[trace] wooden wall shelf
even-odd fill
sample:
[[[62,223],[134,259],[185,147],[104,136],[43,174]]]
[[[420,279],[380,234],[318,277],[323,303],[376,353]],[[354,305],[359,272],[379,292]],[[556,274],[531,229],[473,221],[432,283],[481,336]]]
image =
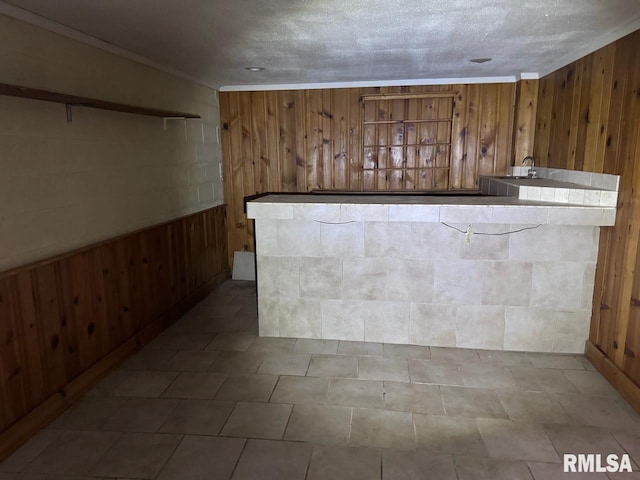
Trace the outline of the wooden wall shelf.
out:
[[[165,118],[174,118],[197,119],[202,117],[196,114],[149,108],[105,101],[91,98],[72,95],[8,84],[0,83],[0,95],[4,95],[66,104],[69,116],[69,107],[80,106],[99,109]]]

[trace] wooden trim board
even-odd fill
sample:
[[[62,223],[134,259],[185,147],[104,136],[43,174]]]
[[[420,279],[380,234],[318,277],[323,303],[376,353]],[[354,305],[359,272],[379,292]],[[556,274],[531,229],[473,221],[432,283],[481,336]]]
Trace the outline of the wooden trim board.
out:
[[[585,351],[586,357],[605,378],[638,413],[640,413],[640,387],[637,385],[628,377],[601,351],[590,341],[587,341]]]

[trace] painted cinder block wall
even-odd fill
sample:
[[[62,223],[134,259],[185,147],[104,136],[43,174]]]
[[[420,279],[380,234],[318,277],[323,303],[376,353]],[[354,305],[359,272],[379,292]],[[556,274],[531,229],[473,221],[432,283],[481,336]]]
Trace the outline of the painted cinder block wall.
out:
[[[202,120],[169,120],[166,131],[160,118],[79,107],[73,107],[73,122],[67,123],[65,105],[0,95],[0,272],[5,270],[205,209],[223,202],[223,190],[220,169],[222,154],[219,139],[219,112],[217,92],[194,82],[160,71],[9,17],[0,15],[0,82],[146,107],[200,114]]]

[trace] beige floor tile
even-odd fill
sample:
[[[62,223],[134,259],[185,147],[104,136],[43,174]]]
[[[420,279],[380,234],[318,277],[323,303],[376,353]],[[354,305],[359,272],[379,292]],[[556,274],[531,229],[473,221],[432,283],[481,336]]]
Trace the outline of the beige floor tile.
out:
[[[266,403],[238,402],[222,430],[221,435],[228,436],[269,439],[282,439],[292,409],[291,405],[286,404]]]
[[[424,414],[445,415],[439,386],[435,385],[412,384],[397,382],[384,382],[383,386],[384,390],[385,409],[398,411],[415,412]]]
[[[383,343],[349,341],[339,341],[338,350],[338,354],[364,355],[383,356]]]
[[[352,418],[350,444],[355,445],[390,448],[405,450],[414,449],[416,445],[413,424],[412,414],[408,412],[399,412],[374,409],[366,409],[354,408]]]
[[[491,350],[477,350],[481,363],[509,366],[534,366],[528,358],[528,354],[524,352],[501,351]]]
[[[109,373],[84,395],[87,396],[106,396],[111,395],[115,388],[116,388],[131,376],[131,372],[123,370],[116,370],[110,373]]]
[[[111,477],[154,479],[182,439],[182,435],[139,433],[126,433],[105,454],[91,471],[93,475]]]
[[[539,423],[570,423],[570,418],[552,393],[541,392],[525,392],[510,390],[498,393],[501,402],[510,419],[527,421]]]
[[[261,440],[255,440],[249,439],[233,474],[232,480],[304,480],[311,455],[311,445],[304,443]]]
[[[313,355],[307,372],[307,376],[320,377],[330,377],[353,378],[357,378],[358,374],[358,357],[349,355]]]
[[[113,445],[119,440],[122,434],[115,432],[81,432],[69,431],[61,434],[51,445],[46,448],[31,462],[27,465],[24,471],[30,473],[41,473],[63,475],[72,475],[87,474],[91,469],[106,452]]]
[[[382,455],[382,476],[383,480],[423,480],[427,479],[442,480],[457,480],[456,473],[454,467],[452,456],[448,455],[427,455],[422,451],[409,452],[407,451],[383,450]]]
[[[231,318],[238,314],[243,305],[236,304],[220,305],[200,304],[188,312],[194,316],[210,318]]]
[[[400,358],[372,357],[362,356],[358,358],[358,377],[363,379],[374,380],[383,380],[405,382],[409,382],[409,378],[408,363],[406,359]]]
[[[49,475],[41,474],[33,473],[35,474],[25,473],[4,473],[0,472],[0,480],[51,480],[51,477]],[[100,480],[93,477],[86,480]],[[71,480],[68,476],[67,479]]]
[[[529,353],[528,357],[535,367],[541,368],[562,369],[567,369],[584,370],[584,363],[573,355],[569,354],[536,353]]]
[[[624,449],[629,454],[636,465],[640,465],[640,431],[635,435],[623,432],[613,432],[613,436]]]
[[[178,404],[180,401],[176,399],[128,399],[113,415],[108,418],[103,427],[104,430],[120,432],[157,432],[161,425]]]
[[[105,423],[127,400],[126,398],[116,397],[96,397],[86,396],[81,398],[48,425],[47,428],[57,430],[100,430]]]
[[[629,472],[609,473],[607,474],[609,480],[640,480],[640,471],[631,471],[633,472]]]
[[[213,335],[200,333],[174,333],[170,332],[167,334],[163,333],[158,339],[160,341],[152,346],[157,348],[179,350],[203,350],[210,342],[213,338]]]
[[[296,338],[286,338],[264,337],[257,337],[252,343],[248,350],[248,351],[258,353],[275,353],[279,352],[281,353],[292,352],[296,342]]]
[[[383,408],[383,383],[380,381],[356,380],[348,379],[331,379],[329,389],[327,400],[327,404],[343,406],[349,406],[367,408]]]
[[[609,396],[595,396],[580,394],[557,394],[556,396],[573,421],[578,424],[632,432],[640,431],[640,422],[636,416],[631,416],[619,406],[617,400]]]
[[[162,394],[163,398],[205,399],[212,399],[215,395],[226,378],[224,374],[204,372],[184,372],[179,375]]]
[[[474,418],[469,418],[413,414],[418,447],[426,449],[426,453],[439,453],[459,455],[487,456],[488,454]]]
[[[576,359],[582,364],[585,369],[585,370],[592,371],[597,371],[597,370],[593,364],[583,355],[575,355]]]
[[[311,358],[311,354],[304,354],[288,352],[286,353],[272,353],[266,354],[263,361],[258,370],[258,374],[298,375],[305,376],[306,375]]]
[[[321,444],[340,445],[348,444],[351,426],[351,418],[352,412],[350,407],[325,406],[303,405],[295,405],[284,436],[285,440],[302,441]]]
[[[54,443],[63,432],[56,430],[45,429],[39,431],[28,440],[8,457],[4,461],[0,462],[0,472],[18,472],[25,469],[27,465],[39,455],[48,447]]]
[[[619,393],[604,379],[600,373],[593,371],[569,370],[563,370],[564,375],[577,389],[581,393],[588,395],[606,395],[620,398]]]
[[[281,376],[278,381],[271,397],[270,401],[276,403],[309,404],[322,405],[326,402],[329,385],[329,378],[324,378],[289,376]]]
[[[256,338],[254,334],[238,333],[219,333],[208,345],[206,348],[207,351],[211,350],[230,351],[246,351]]]
[[[545,431],[553,446],[560,456],[569,453],[577,454],[580,453],[603,453],[620,455],[626,453],[614,436],[607,429],[577,425],[569,425],[549,424],[544,426]]]
[[[112,390],[111,395],[129,397],[147,397],[154,398],[160,396],[173,380],[178,376],[178,372],[149,371],[147,372],[129,372],[129,375],[116,387]]]
[[[371,480],[380,479],[381,468],[380,463],[380,452],[376,449],[361,447],[331,446],[319,446],[314,447],[308,471],[307,480],[323,480],[327,479],[338,480]]]
[[[215,359],[209,370],[212,372],[226,373],[247,374],[256,373],[265,356],[265,353],[226,351],[222,351]]]
[[[125,361],[120,368],[120,369],[128,371],[144,371],[163,370],[163,365],[176,354],[177,350],[161,349],[147,349],[145,348]]]
[[[463,379],[463,384],[467,386],[489,388],[495,389],[512,388],[518,387],[516,381],[508,367],[501,366],[474,364],[465,364],[460,366]]]
[[[229,375],[217,393],[215,399],[220,400],[230,400],[253,401],[267,402],[269,399],[276,383],[278,377],[274,375]]]
[[[232,318],[204,318],[198,319],[198,325],[190,331],[197,333],[204,333],[214,336],[220,333],[249,333],[257,336],[257,319],[255,314],[251,317],[242,317],[237,315]]]
[[[440,389],[444,408],[447,415],[469,417],[474,417],[501,418],[506,419],[508,416],[503,407],[495,390],[469,387],[442,386]]]
[[[167,361],[161,369],[164,370],[190,372],[202,372],[207,371],[215,359],[219,354],[219,352],[213,351],[189,350],[180,350],[172,358]]]
[[[177,440],[186,434],[157,479],[227,479],[234,471],[234,478],[304,478],[311,455],[311,444],[317,445],[308,478],[379,478],[381,450],[383,478],[453,478],[453,460],[459,479],[532,479],[525,462],[537,480],[555,480],[563,451],[623,454],[625,448],[637,463],[640,452],[640,419],[582,355],[540,354],[327,340],[254,337],[257,327],[255,282],[228,282],[113,373],[0,466],[0,480],[99,480],[87,474],[150,478],[162,468]],[[229,435],[263,436],[285,440],[270,441],[218,436],[224,428]],[[127,398],[131,395],[193,397],[182,400],[167,398]],[[372,452],[376,460],[362,462],[358,452]],[[375,447],[344,448],[351,441]],[[638,478],[639,472],[609,478]],[[96,437],[91,434],[113,436],[112,442]],[[359,375],[383,380],[357,380]],[[121,436],[120,432],[152,433]],[[487,458],[489,453],[505,457]],[[15,473],[27,467],[28,473]]]
[[[484,442],[489,452],[490,456],[515,460],[526,460],[548,462],[556,462],[561,460],[555,450],[541,425],[518,421],[483,418],[478,418],[477,423]]]
[[[479,361],[479,356],[476,350],[472,349],[439,347],[430,347],[431,355],[431,359],[439,362],[462,363],[474,363]]]
[[[234,406],[234,402],[210,400],[183,400],[169,415],[163,423],[159,430],[160,432],[173,433],[207,435],[217,435],[220,431],[228,418]]]
[[[293,351],[297,353],[320,354],[337,354],[338,340],[303,339],[297,339],[293,349]]]
[[[225,480],[229,479],[245,444],[245,439],[235,438],[227,438],[200,436],[192,436],[186,435],[164,468],[157,480]]]
[[[557,393],[578,393],[577,389],[564,375],[560,369],[529,367],[510,367],[513,375],[517,383],[522,390],[531,391],[541,391]]]
[[[535,480],[569,480],[573,478],[581,480],[610,480],[605,473],[565,473],[563,470],[563,463],[528,462],[529,469]]]
[[[498,460],[489,458],[467,457],[454,457],[454,463],[459,480],[533,480],[525,462],[519,461],[514,461]]]
[[[448,385],[463,385],[463,378],[459,366],[455,364],[440,363],[429,360],[410,359],[409,364],[410,380],[414,383],[422,383]]]
[[[407,345],[393,344],[385,343],[383,346],[383,356],[408,359],[413,358],[426,359],[430,359],[431,355],[429,346]]]

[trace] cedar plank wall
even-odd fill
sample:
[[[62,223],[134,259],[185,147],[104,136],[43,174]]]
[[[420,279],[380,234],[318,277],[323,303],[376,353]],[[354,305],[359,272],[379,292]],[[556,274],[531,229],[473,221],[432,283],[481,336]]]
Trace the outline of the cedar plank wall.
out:
[[[221,205],[204,211],[31,265],[0,274],[0,433],[0,459],[27,438],[16,438],[31,434],[42,425],[17,426],[19,420],[42,404],[54,404],[58,412],[73,399],[71,393],[79,389],[67,387],[79,376],[119,349],[118,358],[125,358],[145,337],[138,334],[146,329],[152,329],[147,339],[223,280],[229,276],[226,243],[225,206]],[[36,413],[35,417],[46,419],[47,415]]]
[[[590,338],[587,351],[591,358],[598,357],[596,364],[610,380],[630,396],[636,408],[640,409],[640,291],[640,253],[638,240],[640,232],[640,48],[640,30],[629,35],[541,79],[539,89],[535,157],[544,166],[616,174],[621,175],[616,226],[601,229],[600,246],[596,277]]]
[[[221,92],[220,97],[223,150],[225,170],[224,176],[225,200],[228,205],[228,226],[229,256],[235,251],[254,250],[253,223],[246,220],[243,202],[245,196],[266,192],[305,192],[315,189],[344,189],[360,191],[362,183],[361,95],[379,93],[457,91],[452,140],[451,189],[477,189],[478,175],[505,174],[511,161],[515,84],[485,84],[281,91]]]

